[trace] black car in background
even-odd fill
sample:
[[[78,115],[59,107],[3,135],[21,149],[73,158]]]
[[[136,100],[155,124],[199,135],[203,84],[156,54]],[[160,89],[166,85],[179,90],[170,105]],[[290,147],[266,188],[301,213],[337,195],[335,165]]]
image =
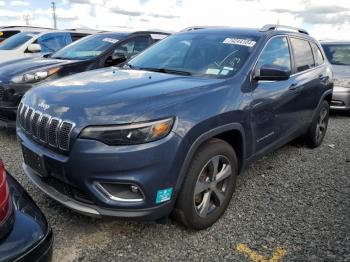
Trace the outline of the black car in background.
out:
[[[53,233],[44,215],[26,192],[12,176],[6,172],[3,164],[0,158],[0,262],[7,261],[50,261],[52,256]]]
[[[121,32],[108,32],[93,35],[80,40],[69,45],[49,56],[30,59],[22,59],[0,64],[0,126],[10,128],[15,126],[16,113],[18,105],[25,92],[37,84],[81,72],[109,66],[117,65],[136,55],[154,43],[168,36],[168,33],[160,32],[140,31],[131,33]]]

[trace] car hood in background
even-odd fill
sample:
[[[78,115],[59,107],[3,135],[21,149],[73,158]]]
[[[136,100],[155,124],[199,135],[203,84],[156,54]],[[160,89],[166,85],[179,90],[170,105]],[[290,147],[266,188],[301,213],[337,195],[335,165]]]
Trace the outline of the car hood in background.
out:
[[[335,79],[350,78],[350,66],[348,65],[332,65],[333,69],[334,77]]]
[[[79,61],[55,59],[38,57],[36,58],[27,58],[19,59],[3,63],[0,64],[0,80],[4,83],[8,83],[11,79],[13,77],[17,75],[26,73],[34,70],[38,70],[52,67],[56,66],[60,66],[68,64],[80,62]]]

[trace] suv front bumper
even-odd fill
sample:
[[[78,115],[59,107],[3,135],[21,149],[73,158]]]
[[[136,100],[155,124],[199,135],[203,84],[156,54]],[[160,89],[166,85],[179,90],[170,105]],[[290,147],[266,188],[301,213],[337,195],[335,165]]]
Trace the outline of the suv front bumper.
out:
[[[175,195],[175,186],[177,181],[180,165],[174,161],[181,138],[174,133],[169,134],[166,138],[146,144],[130,146],[108,146],[98,141],[78,138],[67,156],[56,153],[30,139],[21,129],[17,127],[17,133],[24,147],[30,150],[39,156],[47,170],[47,175],[40,174],[27,164],[23,162],[23,168],[25,173],[37,187],[52,198],[69,208],[79,213],[92,216],[108,216],[146,220],[155,220],[169,215],[173,207]],[[141,202],[125,202],[112,199],[99,189],[98,183],[127,184],[137,185],[141,190],[145,199]],[[157,191],[173,188],[173,193],[169,200],[162,202],[157,202]]]

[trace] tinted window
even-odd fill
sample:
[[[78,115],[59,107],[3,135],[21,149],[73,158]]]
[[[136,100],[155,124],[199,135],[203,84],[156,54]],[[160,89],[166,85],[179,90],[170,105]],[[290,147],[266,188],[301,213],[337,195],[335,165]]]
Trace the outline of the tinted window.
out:
[[[123,37],[122,35],[110,34],[98,34],[96,35],[92,35],[81,39],[71,44],[56,52],[52,57],[54,58],[84,60],[91,59],[96,57],[103,53],[117,43],[119,39]]]
[[[144,50],[148,47],[150,46],[151,42],[150,43],[150,38],[146,36],[141,36],[133,38],[126,42],[116,48],[116,52],[121,52],[126,54],[126,58],[128,59],[133,57]]]
[[[71,33],[71,37],[73,42],[74,42],[81,39],[82,38],[88,36],[88,34],[76,33]]]
[[[318,46],[313,42],[310,42],[313,52],[314,56],[314,58],[316,66],[323,64],[324,60],[322,53]]]
[[[309,42],[306,40],[299,39],[295,38],[291,38],[291,42],[293,50],[295,61],[297,72],[301,72],[302,71],[307,70],[315,66],[314,60],[311,48]]]
[[[281,66],[287,68],[290,72],[291,70],[291,60],[288,42],[286,37],[275,37],[270,40],[262,52],[259,58],[256,68],[256,74],[259,74],[261,66],[266,65],[272,65]]]
[[[19,33],[5,40],[0,46],[0,50],[13,50],[19,47],[31,39],[36,35],[40,33],[34,32],[21,32],[23,33]]]
[[[208,77],[222,78],[234,75],[244,64],[251,53],[254,49],[258,38],[254,36],[243,36],[232,33],[216,33],[208,34],[194,32],[173,35],[168,37],[149,48],[129,62],[130,66],[134,68],[152,71],[161,71],[176,74],[189,74]]]
[[[42,50],[40,51],[43,53],[52,53],[73,42],[70,34],[68,33],[49,33],[39,37],[36,42],[40,45]]]
[[[330,63],[336,65],[350,65],[350,44],[325,44],[323,45],[322,45],[326,55]]]
[[[14,30],[10,30],[12,31],[6,30],[8,31],[0,31],[0,42],[1,42],[10,37],[20,32],[21,31]]]

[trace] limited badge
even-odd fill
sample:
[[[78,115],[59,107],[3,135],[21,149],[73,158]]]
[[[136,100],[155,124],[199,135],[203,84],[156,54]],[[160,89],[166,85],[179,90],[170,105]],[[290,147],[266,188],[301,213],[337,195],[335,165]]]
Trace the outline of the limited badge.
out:
[[[159,190],[157,191],[156,200],[156,204],[159,204],[170,200],[172,196],[173,190],[173,188],[166,188],[168,189]]]

